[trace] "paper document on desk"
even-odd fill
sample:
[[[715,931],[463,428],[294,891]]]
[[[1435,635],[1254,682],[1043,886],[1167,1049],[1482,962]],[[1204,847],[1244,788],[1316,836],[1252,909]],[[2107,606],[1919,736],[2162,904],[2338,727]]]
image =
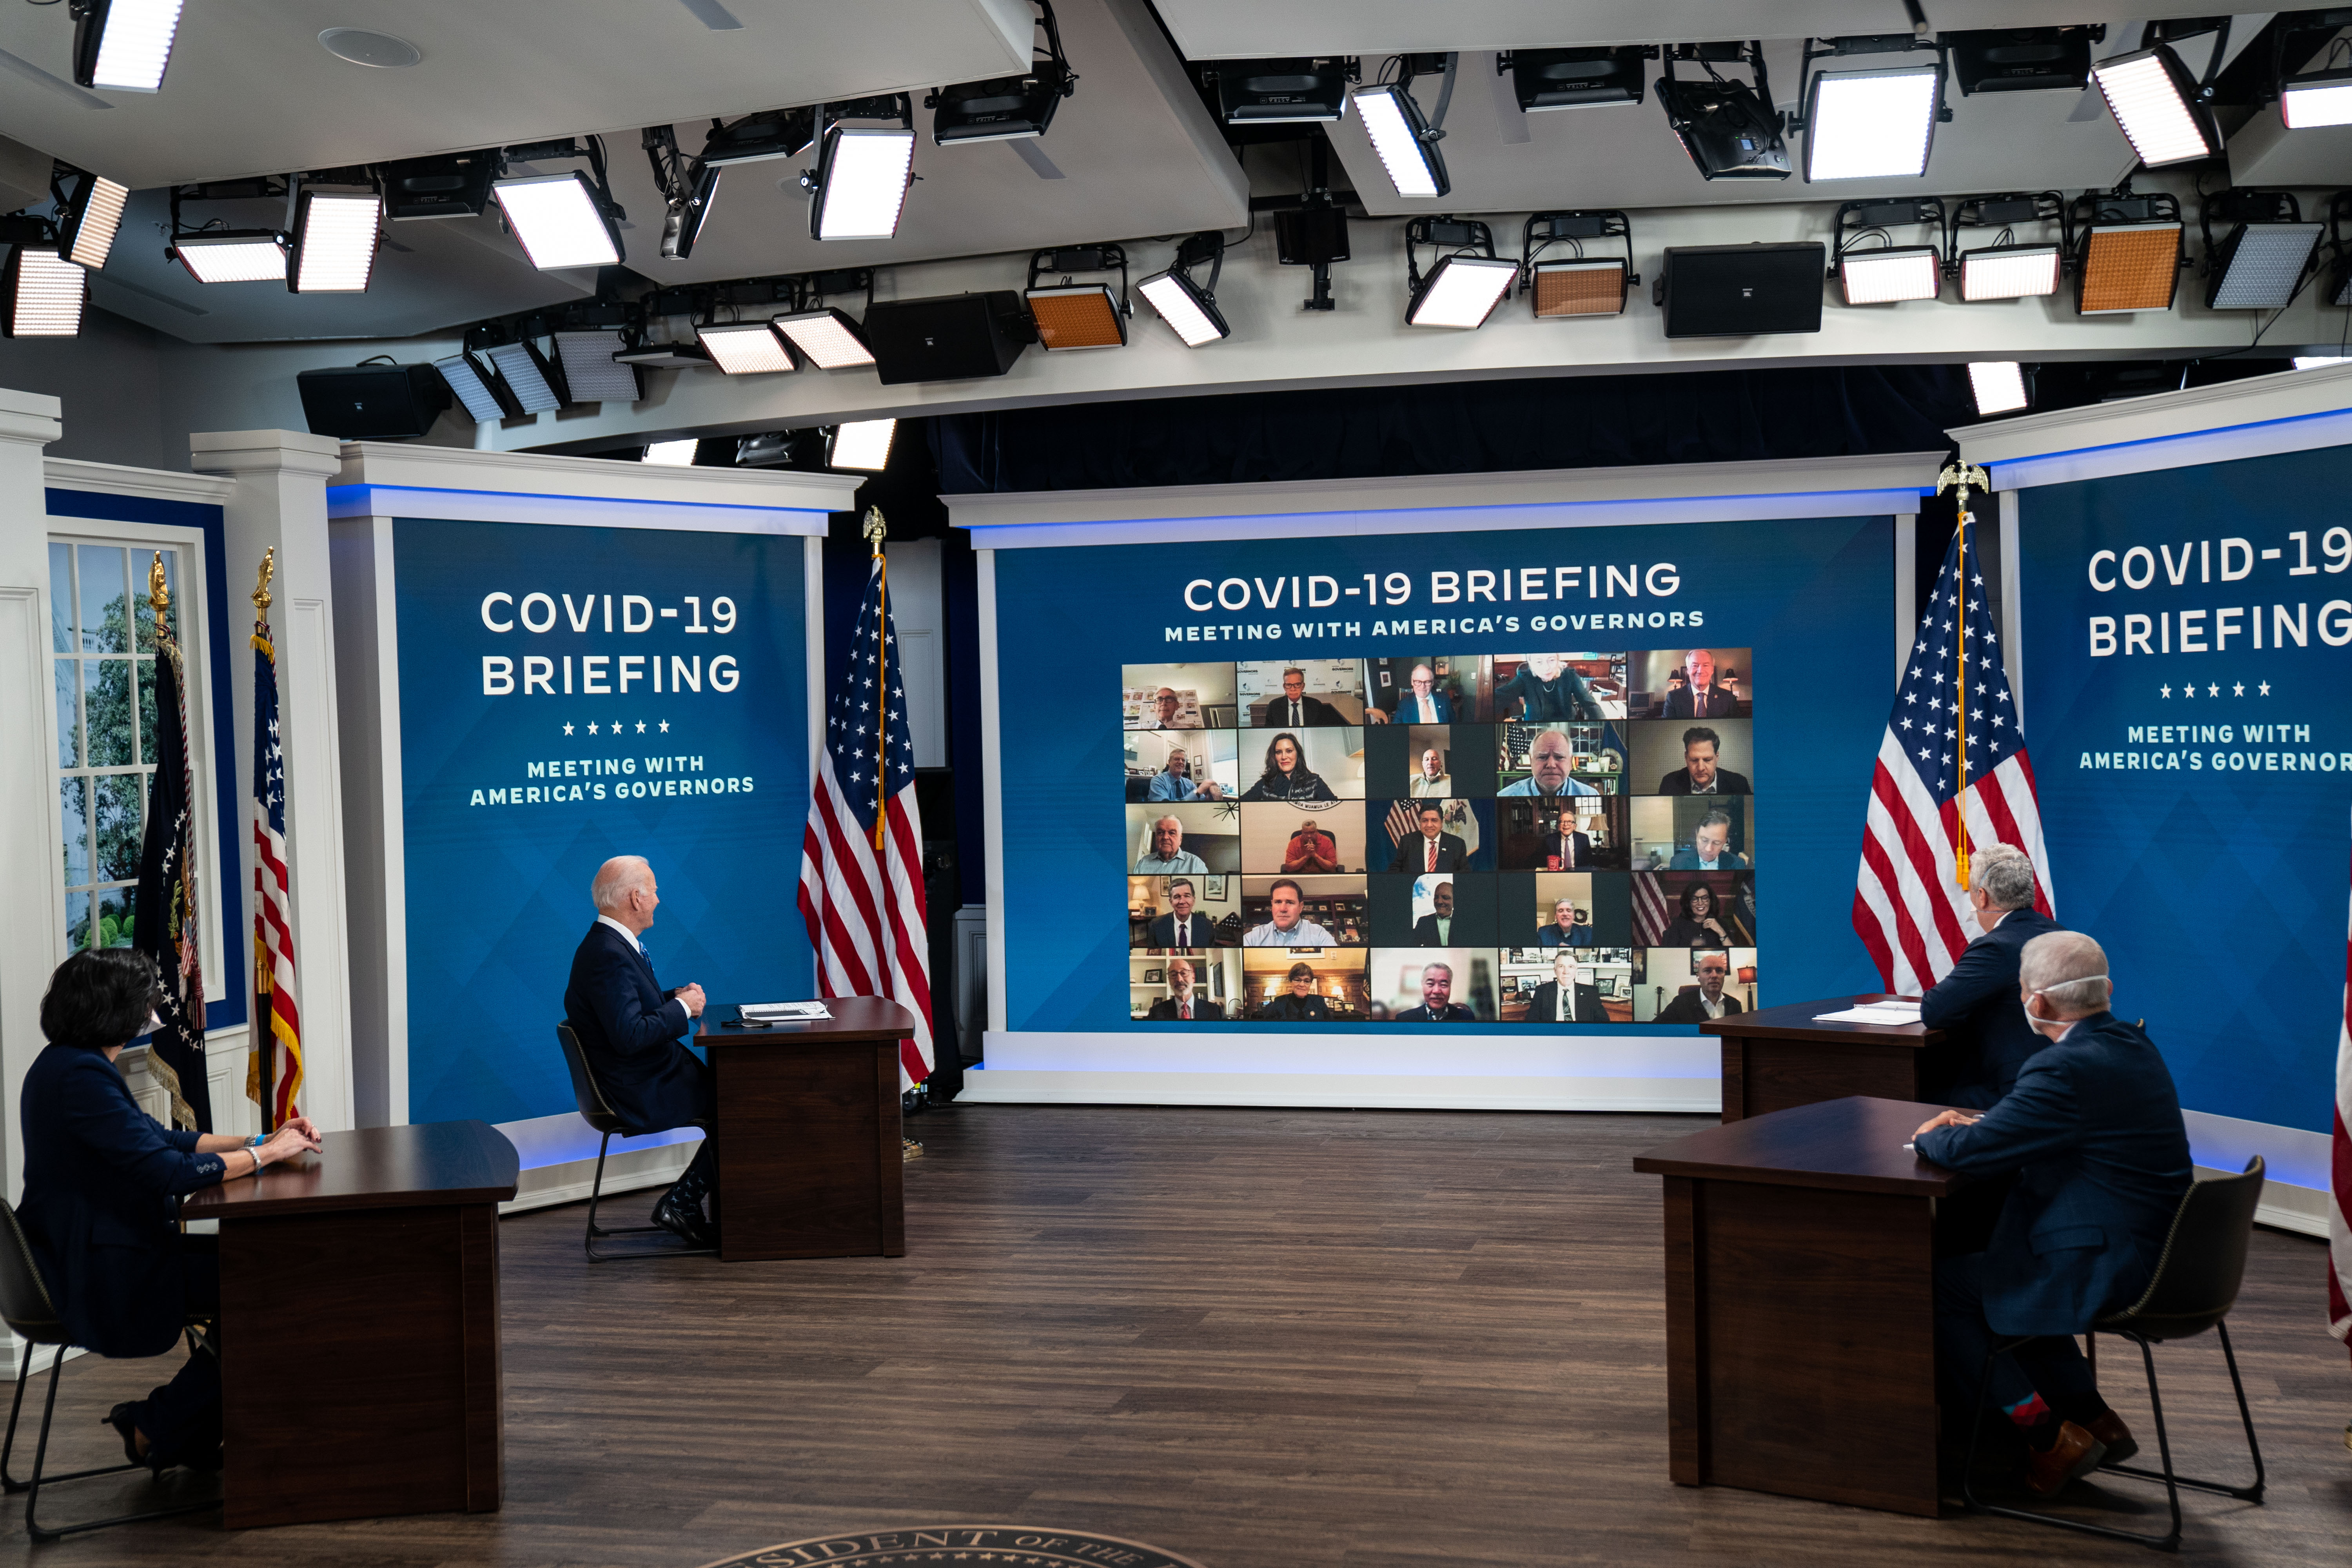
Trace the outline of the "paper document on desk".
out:
[[[741,1018],[747,1022],[769,1023],[829,1020],[832,1016],[829,1008],[822,1001],[803,1001],[742,1005],[738,1008]]]
[[[1898,1001],[1866,1004],[1848,1009],[1814,1016],[1814,1021],[1849,1022],[1884,1026],[1897,1026],[1918,1023],[1920,1019],[1919,1003]]]

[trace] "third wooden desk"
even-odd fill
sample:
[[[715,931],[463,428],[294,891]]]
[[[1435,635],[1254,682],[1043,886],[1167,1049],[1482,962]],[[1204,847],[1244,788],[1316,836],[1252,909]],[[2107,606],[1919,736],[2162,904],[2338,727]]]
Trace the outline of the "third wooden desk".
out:
[[[1701,1032],[1722,1039],[1722,1121],[1729,1122],[1789,1108],[1857,1095],[1916,1102],[1935,1091],[1938,1056],[1946,1036],[1917,1024],[1886,1025],[1820,1021],[1816,1016],[1894,998],[1878,994],[1781,1005],[1723,1017],[1701,1024]]]

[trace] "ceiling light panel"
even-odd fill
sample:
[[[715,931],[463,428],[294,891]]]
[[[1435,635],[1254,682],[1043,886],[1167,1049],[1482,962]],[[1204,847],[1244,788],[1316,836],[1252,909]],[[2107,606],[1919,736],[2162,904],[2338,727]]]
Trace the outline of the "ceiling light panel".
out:
[[[0,289],[0,304],[6,311],[0,323],[8,338],[78,336],[87,294],[88,272],[53,249],[19,246],[13,249],[5,270],[5,288]]]
[[[2023,410],[2030,405],[2021,366],[2017,362],[1974,362],[1969,367],[1978,415],[1984,416]]]
[[[826,132],[829,147],[823,184],[812,206],[813,237],[821,241],[890,238],[895,236],[907,194],[916,135],[911,130],[835,129]]]
[[[1810,182],[1861,178],[1916,178],[1925,174],[1939,100],[1939,65],[1872,71],[1821,74],[1814,77],[1806,129],[1806,177]]]
[[[470,416],[479,423],[488,423],[506,418],[508,411],[480,364],[466,353],[432,362],[446,385]]]
[[[657,466],[695,466],[698,439],[686,438],[676,440],[650,443],[641,456],[641,462]]]
[[[586,177],[575,170],[567,174],[497,181],[491,188],[513,232],[535,268],[543,270],[615,265],[620,261],[620,250]]]
[[[189,235],[175,237],[172,244],[181,263],[198,282],[205,284],[283,280],[287,273],[287,253],[275,233],[247,232]]]
[[[1088,285],[1034,289],[1027,291],[1025,299],[1037,328],[1041,345],[1051,352],[1121,347],[1126,342],[1125,318],[1107,284]]]
[[[1199,347],[1229,337],[1230,329],[1210,297],[1181,274],[1171,270],[1141,279],[1136,288],[1187,347]]]
[[[2292,131],[2352,124],[2352,70],[2337,70],[2289,79],[2281,84],[2281,112],[2284,126]]]
[[[828,467],[877,472],[885,470],[895,433],[895,418],[845,423],[836,428]]]
[[[824,370],[835,370],[873,366],[877,362],[857,324],[842,311],[831,308],[778,317],[771,324],[785,335],[802,353]]]
[[[1960,297],[1965,302],[2046,296],[2056,292],[2061,270],[2061,248],[2055,244],[1984,247],[1963,253],[1960,258]]]
[[[2210,111],[2190,101],[2196,86],[2167,46],[2154,47],[2095,65],[2093,75],[2116,121],[2142,163],[2151,168],[2205,158],[2220,151]]]
[[[1443,258],[1427,278],[1407,313],[1408,325],[1437,328],[1475,329],[1482,325],[1511,285],[1518,270],[1515,261],[1456,256]]]
[[[2156,223],[2095,226],[2087,236],[2083,267],[2078,278],[2078,313],[2091,314],[2170,308],[2178,279],[2179,257],[2183,227],[2179,223]]]
[[[152,93],[159,91],[173,51],[183,6],[182,0],[93,0],[76,21],[75,77],[79,85],[112,90]]]
[[[698,329],[698,340],[719,369],[730,375],[791,372],[798,368],[791,349],[765,321],[761,322],[707,326]]]
[[[1937,299],[1940,291],[1941,258],[1934,248],[1923,247],[1851,252],[1840,258],[1840,273],[1844,302],[1850,306]]]
[[[1538,262],[1532,281],[1532,307],[1535,317],[1543,318],[1621,314],[1624,308],[1627,287],[1626,264],[1622,259]]]
[[[635,402],[643,395],[635,366],[615,361],[614,354],[623,348],[625,341],[616,330],[558,331],[553,336],[564,381],[572,399],[581,402]]]
[[[92,177],[78,214],[74,216],[64,236],[66,258],[87,268],[99,269],[105,266],[120,227],[129,193],[126,186],[100,177]]]
[[[536,414],[562,408],[566,399],[550,374],[550,367],[530,344],[518,342],[488,346],[484,352],[524,414]]]
[[[2221,248],[2208,298],[2209,308],[2220,310],[2245,309],[2280,310],[2291,302],[2317,247],[2325,227],[2317,222],[2241,225]]]
[[[335,193],[304,190],[299,198],[294,251],[290,260],[289,289],[297,293],[363,293],[369,287],[382,219],[382,198],[375,193]]]
[[[1360,90],[1352,95],[1362,123],[1399,196],[1411,199],[1433,199],[1446,195],[1452,187],[1444,165],[1433,144],[1421,138],[1426,125],[1417,105],[1401,85],[1381,85]]]

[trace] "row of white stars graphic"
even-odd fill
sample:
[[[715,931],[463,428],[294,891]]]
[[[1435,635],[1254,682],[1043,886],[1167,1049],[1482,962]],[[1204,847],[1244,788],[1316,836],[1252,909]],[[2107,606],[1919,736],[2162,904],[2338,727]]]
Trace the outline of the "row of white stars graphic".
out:
[[[2184,698],[2192,699],[2198,695],[2196,684],[2192,682],[2182,685],[2181,694]],[[2221,687],[2217,683],[2209,683],[2206,694],[2210,698],[2218,698],[2221,693]],[[2245,684],[2240,681],[2231,685],[2231,695],[2242,697],[2247,692]],[[2257,682],[2257,695],[2265,696],[2271,695],[2271,685],[2266,681]],[[2173,689],[2168,683],[2159,687],[2159,696],[2168,699],[2173,695]]]
[[[617,736],[623,734],[625,728],[624,721],[614,720],[610,726],[610,732]],[[635,725],[635,733],[647,733],[647,722],[638,720]],[[593,736],[601,732],[598,722],[592,721],[587,724],[587,732]],[[574,734],[574,724],[566,721],[562,726],[562,732],[567,736]],[[667,733],[671,725],[667,720],[658,722],[658,732]]]

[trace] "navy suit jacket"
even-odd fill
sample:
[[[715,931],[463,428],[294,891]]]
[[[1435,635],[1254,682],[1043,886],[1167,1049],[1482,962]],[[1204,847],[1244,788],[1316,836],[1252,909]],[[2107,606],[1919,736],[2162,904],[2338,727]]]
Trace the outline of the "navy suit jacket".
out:
[[[2042,1049],[2048,1042],[2026,1025],[2018,993],[2021,949],[2032,938],[2063,928],[2031,906],[2009,912],[1993,930],[1973,940],[1947,975],[1926,992],[1921,1004],[1921,1020],[1926,1028],[1947,1031],[1946,1064],[1950,1076],[1941,1103],[1985,1110],[2008,1094],[2026,1059]]]
[[[141,1109],[115,1067],[98,1052],[51,1044],[38,1054],[25,1078],[19,1104],[26,1186],[17,1214],[72,1343],[110,1357],[148,1357],[168,1352],[187,1321],[181,1236],[174,1224],[173,1199],[220,1181],[226,1167],[221,1154],[194,1152],[197,1132],[163,1128]]]
[[[1559,984],[1556,980],[1545,982],[1537,987],[1531,998],[1526,1022],[1555,1023],[1559,999]],[[1589,984],[1575,985],[1574,1009],[1579,1022],[1609,1022],[1597,986]]]
[[[2078,1021],[2066,1037],[2031,1057],[2009,1093],[1973,1125],[1938,1128],[1916,1140],[1923,1158],[1978,1176],[2018,1173],[1985,1254],[1984,1310],[1989,1325],[2000,1335],[2074,1335],[2136,1299],[2152,1276],[2181,1197],[2192,1180],[2190,1155],[2174,1083],[2158,1051],[2140,1030],[2104,1012]]]
[[[714,1113],[709,1067],[679,1041],[692,1023],[682,1002],[665,997],[651,965],[636,944],[601,921],[592,926],[576,951],[564,999],[565,1011],[604,1098],[632,1132],[652,1132],[709,1121]]]
[[[1425,1005],[1395,1014],[1393,1021],[1412,1023],[1439,1021],[1458,1022],[1475,1022],[1475,1015],[1469,1009],[1462,1005],[1448,1004],[1443,1011],[1435,1011]]]
[[[1409,724],[1424,722],[1418,717],[1418,700],[1408,688],[1389,715],[1393,721]],[[1450,725],[1455,719],[1447,695],[1442,691],[1433,691],[1431,700],[1436,717],[1432,722]]]
[[[1541,926],[1537,945],[1546,948],[1562,946],[1587,947],[1595,945],[1593,926],[1588,923],[1572,927],[1564,941],[1556,921]]]
[[[1393,873],[1426,873],[1427,850],[1425,836],[1417,830],[1397,845],[1388,869]],[[1468,853],[1465,840],[1457,835],[1441,832],[1437,843],[1437,871],[1442,872],[1458,872],[1465,868]]]
[[[1150,921],[1147,929],[1149,945],[1162,948],[1187,946],[1197,949],[1217,945],[1214,919],[1196,910],[1190,918],[1191,943],[1179,943],[1176,940],[1176,921],[1173,913],[1161,915]]]

